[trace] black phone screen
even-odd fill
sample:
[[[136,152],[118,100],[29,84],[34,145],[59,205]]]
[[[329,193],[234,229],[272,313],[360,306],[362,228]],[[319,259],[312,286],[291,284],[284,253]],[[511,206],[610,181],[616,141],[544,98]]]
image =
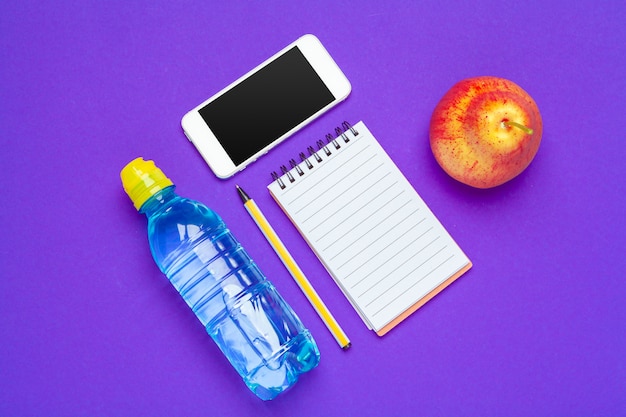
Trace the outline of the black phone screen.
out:
[[[334,101],[334,96],[296,45],[279,57],[199,110],[200,114],[233,162],[238,165]]]

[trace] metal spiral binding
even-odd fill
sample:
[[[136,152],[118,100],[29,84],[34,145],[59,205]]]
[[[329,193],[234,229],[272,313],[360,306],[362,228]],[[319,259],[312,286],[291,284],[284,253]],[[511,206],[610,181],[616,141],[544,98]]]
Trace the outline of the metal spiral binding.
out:
[[[293,176],[284,164],[281,167],[282,175],[287,175],[287,177],[292,184],[295,180]]]
[[[273,181],[278,183],[280,189],[285,189],[286,185],[282,178],[285,175],[291,184],[297,180],[291,172],[294,168],[298,176],[304,176],[305,172],[302,168],[303,162],[308,170],[312,170],[314,166],[310,159],[312,156],[319,165],[323,160],[321,150],[328,158],[333,154],[330,145],[336,150],[340,150],[341,146],[340,138],[345,144],[351,141],[346,132],[350,131],[355,138],[359,133],[349,122],[344,121],[341,126],[335,128],[335,136],[329,133],[325,136],[326,142],[322,140],[316,140],[317,150],[312,146],[307,147],[309,157],[303,152],[299,152],[300,162],[298,164],[294,158],[289,160],[290,167],[289,169],[284,165],[280,166],[281,175],[274,170],[271,174]]]
[[[351,124],[346,121],[345,120],[342,124],[343,130],[344,128],[344,132],[342,135],[345,139],[346,142],[349,142],[349,140],[345,134],[349,129],[354,136],[358,136],[359,133],[358,132]]]
[[[332,153],[328,147],[324,144],[323,140],[318,140],[317,142],[318,148],[319,150],[323,150],[325,152],[326,156],[330,156]]]
[[[285,188],[285,184],[284,183],[278,174],[274,171],[271,174],[273,181],[277,182],[279,185],[281,189],[283,189]]]
[[[290,165],[292,169],[295,168],[299,176],[303,176],[304,175],[304,171],[300,168],[299,164],[296,163],[295,159],[290,159]]]
[[[300,152],[299,157],[300,155],[301,163],[304,162],[309,170],[313,168],[313,165],[306,156],[304,152]]]
[[[322,162],[322,158],[320,157],[312,146],[308,146],[307,150],[308,150],[310,156],[314,156],[316,160],[318,163]]]

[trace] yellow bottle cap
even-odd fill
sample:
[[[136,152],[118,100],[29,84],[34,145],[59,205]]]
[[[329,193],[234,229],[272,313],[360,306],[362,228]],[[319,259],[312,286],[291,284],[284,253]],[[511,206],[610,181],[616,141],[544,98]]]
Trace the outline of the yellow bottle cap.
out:
[[[141,156],[127,164],[122,170],[120,174],[124,190],[133,202],[137,211],[148,199],[161,190],[169,186],[173,185],[172,181],[156,166],[152,160],[145,161]]]

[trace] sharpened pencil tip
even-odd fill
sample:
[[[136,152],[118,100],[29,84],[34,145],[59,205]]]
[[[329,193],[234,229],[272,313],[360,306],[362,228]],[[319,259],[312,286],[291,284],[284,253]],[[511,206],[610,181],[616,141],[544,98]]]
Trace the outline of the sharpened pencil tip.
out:
[[[251,199],[239,185],[236,185],[236,188],[244,204],[249,200]]]

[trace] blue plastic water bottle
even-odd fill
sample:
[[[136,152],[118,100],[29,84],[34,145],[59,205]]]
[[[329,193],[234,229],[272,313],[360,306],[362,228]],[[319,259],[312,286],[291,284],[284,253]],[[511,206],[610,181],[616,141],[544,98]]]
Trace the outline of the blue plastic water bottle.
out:
[[[215,212],[199,202],[177,195],[173,184],[153,162],[137,158],[129,163],[121,172],[123,186],[136,208],[148,217],[148,239],[154,260],[181,295],[250,389],[261,399],[270,400],[296,383],[300,375],[316,367],[319,362],[319,351],[313,338],[290,307],[266,278]]]

